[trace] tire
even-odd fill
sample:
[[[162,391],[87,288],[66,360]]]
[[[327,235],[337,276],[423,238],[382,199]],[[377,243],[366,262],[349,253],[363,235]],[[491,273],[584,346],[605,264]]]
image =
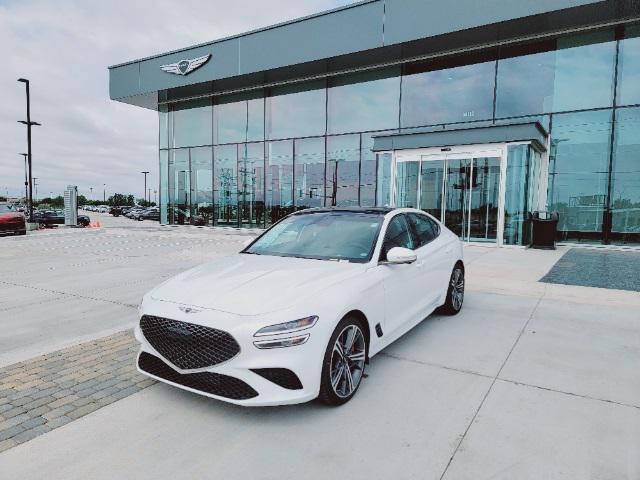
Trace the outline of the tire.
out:
[[[449,281],[445,303],[438,309],[438,313],[452,316],[458,314],[462,308],[464,300],[465,274],[463,266],[460,264],[456,264],[453,270]]]
[[[323,360],[320,391],[318,398],[322,403],[332,406],[342,405],[350,400],[356,393],[364,376],[368,347],[364,328],[360,320],[351,316],[347,316],[340,321],[330,338]],[[353,332],[352,353],[347,357],[343,353],[350,339],[351,332]]]
[[[22,236],[27,234],[26,230],[22,230],[24,231],[20,231],[19,230],[18,235]]]

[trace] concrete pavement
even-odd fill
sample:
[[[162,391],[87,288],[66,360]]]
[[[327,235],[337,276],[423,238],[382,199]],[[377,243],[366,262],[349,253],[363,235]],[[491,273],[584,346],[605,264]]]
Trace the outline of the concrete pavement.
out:
[[[0,478],[56,478],[65,479],[108,478],[190,478],[261,479],[349,477],[355,479],[574,479],[640,479],[640,316],[640,293],[538,283],[566,250],[544,251],[467,247],[467,294],[463,312],[455,317],[432,316],[373,359],[356,399],[335,410],[313,403],[298,406],[254,409],[234,407],[158,383],[0,454]],[[12,263],[17,279],[0,284],[0,298],[15,294],[15,299],[0,303],[0,316],[5,323],[5,312],[22,312],[8,323],[2,347],[15,345],[12,355],[33,347],[46,348],[65,341],[78,341],[74,334],[81,326],[88,336],[109,324],[108,304],[135,312],[132,289],[142,291],[161,275],[168,275],[210,257],[229,252],[243,243],[242,236],[189,229],[161,233],[125,225],[105,228],[109,244],[96,249],[91,236],[82,256],[69,257],[62,244],[39,247],[52,249],[39,274],[23,272],[26,261]],[[26,330],[53,332],[63,318],[53,316],[66,297],[74,294],[106,313],[88,317],[76,311],[66,332],[54,342],[31,338],[17,327],[26,322]],[[92,258],[103,275],[91,273],[83,285],[76,285],[64,276],[77,270],[70,263],[84,264]],[[53,264],[57,288],[47,288],[42,277]],[[19,247],[29,258],[28,236]],[[33,305],[21,287],[35,291]],[[155,244],[149,255],[138,244]],[[131,281],[119,288],[120,275]],[[48,327],[46,318],[58,318]]]

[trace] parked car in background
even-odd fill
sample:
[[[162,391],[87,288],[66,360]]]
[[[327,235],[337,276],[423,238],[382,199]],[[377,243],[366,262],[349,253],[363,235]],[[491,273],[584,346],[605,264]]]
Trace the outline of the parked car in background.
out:
[[[24,214],[20,212],[11,204],[0,204],[0,234],[4,234],[8,233],[16,235],[26,235],[26,222]]]
[[[109,212],[112,216],[117,217],[126,213],[130,207],[124,206],[114,206],[110,208]]]
[[[50,210],[48,211],[34,211],[33,218],[34,222],[38,223],[42,227],[47,228],[56,225],[64,225],[65,221],[64,213],[61,211],[56,211]],[[78,215],[77,226],[87,227],[90,223],[90,217],[83,215]]]
[[[155,207],[152,207],[135,213],[131,218],[139,221],[146,220],[152,220],[159,221],[160,219],[159,209]]]
[[[138,214],[145,210],[139,207],[135,207],[131,209],[124,215],[128,218],[134,219],[137,215]]]

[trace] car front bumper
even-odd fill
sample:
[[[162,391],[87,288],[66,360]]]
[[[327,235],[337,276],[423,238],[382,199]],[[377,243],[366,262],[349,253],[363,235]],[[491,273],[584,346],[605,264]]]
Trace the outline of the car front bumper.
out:
[[[305,344],[291,347],[267,349],[259,349],[252,343],[257,340],[292,337],[299,334],[277,335],[257,338],[253,336],[256,330],[252,321],[234,315],[203,311],[195,315],[175,311],[171,313],[171,320],[218,329],[231,334],[240,347],[240,351],[230,359],[209,367],[193,369],[182,369],[173,364],[156,349],[144,335],[139,323],[135,329],[135,336],[141,346],[136,362],[139,372],[157,380],[185,390],[234,404],[246,406],[269,406],[302,403],[316,398],[319,392],[322,363],[327,342],[320,329],[313,328],[301,333],[310,335]],[[286,381],[274,380],[272,375],[264,375],[264,370],[278,372],[289,371],[299,380],[299,384]],[[143,314],[166,318],[161,312],[162,308],[147,308]],[[154,307],[158,307],[164,302],[154,302]]]

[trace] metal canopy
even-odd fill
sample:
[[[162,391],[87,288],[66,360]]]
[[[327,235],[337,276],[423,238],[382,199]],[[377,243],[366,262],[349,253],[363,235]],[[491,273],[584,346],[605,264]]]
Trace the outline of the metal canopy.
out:
[[[374,136],[374,151],[386,151],[449,146],[530,141],[534,147],[541,152],[546,151],[548,133],[539,122],[530,122],[466,128],[416,132]]]

